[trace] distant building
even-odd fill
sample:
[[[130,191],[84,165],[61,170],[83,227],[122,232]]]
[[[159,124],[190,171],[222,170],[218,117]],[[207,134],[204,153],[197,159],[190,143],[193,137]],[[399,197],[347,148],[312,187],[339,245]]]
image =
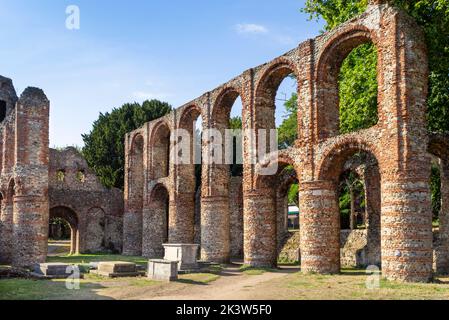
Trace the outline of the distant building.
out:
[[[288,228],[291,229],[295,230],[299,229],[299,210],[298,206],[294,205],[289,205],[288,210]]]

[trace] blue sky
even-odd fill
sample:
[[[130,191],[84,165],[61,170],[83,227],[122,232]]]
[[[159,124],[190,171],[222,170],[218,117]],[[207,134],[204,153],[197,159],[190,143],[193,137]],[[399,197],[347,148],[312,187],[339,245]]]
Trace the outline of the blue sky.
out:
[[[300,42],[318,35],[323,23],[307,21],[307,15],[300,13],[304,1],[286,0],[271,1],[263,0],[238,0],[220,1],[192,0],[188,1],[136,0],[123,1],[89,0],[72,1],[52,0],[0,0],[0,74],[13,79],[18,95],[28,86],[37,86],[43,88],[51,101],[50,146],[82,145],[81,134],[89,132],[93,121],[98,117],[99,112],[106,112],[127,102],[138,101],[154,98],[166,101],[177,107],[229,80],[247,69],[268,61],[297,46]],[[65,26],[67,5],[77,5],[80,9],[80,30],[68,30]],[[288,94],[292,89],[292,83],[285,83],[278,91]],[[278,119],[282,112],[278,107]]]

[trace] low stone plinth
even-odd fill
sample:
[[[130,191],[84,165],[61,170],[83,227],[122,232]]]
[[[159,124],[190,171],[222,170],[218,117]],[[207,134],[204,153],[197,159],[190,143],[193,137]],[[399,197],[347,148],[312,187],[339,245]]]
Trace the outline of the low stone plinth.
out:
[[[97,267],[97,270],[91,270],[91,273],[96,274],[102,276],[113,278],[120,277],[135,277],[144,275],[144,272],[139,272],[135,263],[125,262],[115,261],[117,262],[100,262]]]
[[[178,271],[187,270],[194,270],[198,268],[197,257],[199,245],[191,244],[164,244],[165,254],[164,260],[173,261],[178,262]]]
[[[176,281],[178,278],[178,261],[171,261],[158,259],[154,259],[149,261],[148,266],[148,271],[147,275],[149,279],[160,281]]]
[[[70,276],[73,272],[73,266],[69,265],[70,264],[56,263],[43,263],[35,266],[33,270],[35,274],[51,278],[66,278]]]

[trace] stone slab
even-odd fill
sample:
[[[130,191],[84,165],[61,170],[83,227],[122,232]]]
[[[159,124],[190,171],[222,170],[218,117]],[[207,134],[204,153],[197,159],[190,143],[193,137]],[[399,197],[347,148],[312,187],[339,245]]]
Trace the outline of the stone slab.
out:
[[[157,259],[153,259],[149,261],[148,266],[148,270],[147,275],[149,279],[160,281],[176,281],[178,278],[178,261],[172,261]]]
[[[198,254],[199,245],[193,244],[164,244],[165,253],[164,260],[173,261],[178,261],[178,271],[185,270],[189,270],[198,268],[197,258]]]

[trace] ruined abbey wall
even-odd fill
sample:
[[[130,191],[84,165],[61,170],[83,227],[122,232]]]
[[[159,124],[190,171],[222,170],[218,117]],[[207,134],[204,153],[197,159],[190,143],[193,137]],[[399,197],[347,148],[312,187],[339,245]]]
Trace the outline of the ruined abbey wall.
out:
[[[0,230],[0,262],[21,266],[26,266],[45,261],[47,254],[48,216],[48,166],[49,156],[48,151],[49,101],[42,90],[29,87],[17,98],[11,79],[0,77],[0,106],[2,117],[0,127],[0,193],[1,207]]]
[[[51,218],[62,218],[69,223],[72,233],[72,253],[82,253],[103,251],[120,252],[122,248],[123,204],[123,193],[119,190],[109,190],[102,186],[81,155],[73,148],[60,151],[49,149],[49,102],[43,91],[37,88],[27,88],[18,99],[11,80],[0,76],[0,201],[1,205],[0,224],[0,263],[10,264],[16,267],[29,267],[46,261],[48,248],[49,223]]]
[[[380,235],[380,249],[383,275],[387,278],[408,281],[429,281],[432,277],[432,217],[430,205],[429,179],[430,171],[429,137],[426,128],[426,106],[428,70],[424,35],[420,28],[408,15],[383,1],[371,0],[366,12],[329,32],[301,43],[298,47],[266,64],[250,69],[223,85],[182,106],[163,118],[148,123],[126,136],[125,212],[124,217],[124,253],[154,257],[161,255],[163,241],[174,243],[194,243],[195,167],[190,161],[177,161],[189,152],[171,152],[181,140],[176,134],[178,129],[193,131],[192,123],[201,114],[203,121],[203,131],[214,128],[221,132],[228,128],[230,109],[238,96],[243,101],[243,129],[274,129],[275,94],[282,80],[290,74],[295,74],[298,84],[298,138],[294,147],[270,154],[254,164],[251,157],[264,140],[259,136],[245,136],[243,140],[244,170],[243,178],[244,236],[244,262],[252,266],[272,266],[276,264],[279,224],[277,215],[276,174],[265,175],[264,171],[273,166],[280,172],[288,165],[294,166],[300,187],[301,235],[300,240],[302,268],[303,272],[335,273],[340,271],[340,230],[337,182],[347,160],[357,153],[364,152],[377,161],[376,173],[371,180],[370,208],[380,219],[372,222],[373,234]],[[230,179],[229,166],[218,161],[208,165],[209,158],[223,158],[221,154],[212,152],[220,142],[206,133],[202,140],[201,233],[201,257],[206,260],[220,262],[230,261],[231,249]],[[370,128],[347,134],[339,134],[338,72],[343,60],[356,46],[373,42],[378,51],[378,123]]]
[[[88,166],[85,160],[77,150],[71,147],[61,151],[50,149],[49,186],[50,217],[61,217],[70,222],[72,233],[72,253],[121,252],[122,242],[123,195],[120,189],[108,189],[103,186],[96,175]]]

